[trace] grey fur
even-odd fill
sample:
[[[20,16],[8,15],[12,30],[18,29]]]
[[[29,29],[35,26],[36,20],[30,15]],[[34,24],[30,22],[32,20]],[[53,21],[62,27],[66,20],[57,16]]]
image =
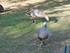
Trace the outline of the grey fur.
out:
[[[43,17],[47,20],[49,21],[49,17],[45,14],[39,10],[37,9],[29,9],[27,12],[32,18],[34,21],[36,17],[40,18]]]
[[[44,23],[43,27],[42,27],[38,29],[38,34],[37,32],[39,40],[41,41],[41,45],[43,45],[45,41],[45,39],[49,39],[51,35],[50,31],[48,30],[47,25],[48,24]]]

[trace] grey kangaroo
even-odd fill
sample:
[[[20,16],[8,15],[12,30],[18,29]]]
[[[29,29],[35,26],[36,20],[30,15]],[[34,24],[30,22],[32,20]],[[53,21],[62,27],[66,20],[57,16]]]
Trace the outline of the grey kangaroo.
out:
[[[35,18],[37,17],[38,18],[44,17],[47,21],[49,21],[49,17],[44,13],[42,12],[38,9],[29,9],[28,11],[27,9],[27,14],[29,14],[32,18],[34,24],[36,22]]]
[[[51,36],[51,32],[48,30],[47,23],[45,21],[43,25],[41,28],[38,29],[37,35],[38,33],[38,38],[41,42],[40,46],[44,46],[46,38],[48,40],[49,40]]]

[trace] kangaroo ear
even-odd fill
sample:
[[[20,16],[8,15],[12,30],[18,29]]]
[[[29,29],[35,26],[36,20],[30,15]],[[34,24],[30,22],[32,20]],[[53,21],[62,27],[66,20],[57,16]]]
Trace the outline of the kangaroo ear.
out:
[[[47,27],[47,23],[45,21],[43,24],[43,27]]]

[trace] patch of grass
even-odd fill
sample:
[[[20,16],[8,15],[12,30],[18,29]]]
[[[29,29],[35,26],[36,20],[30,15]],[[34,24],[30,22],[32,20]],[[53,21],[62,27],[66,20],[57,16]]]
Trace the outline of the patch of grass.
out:
[[[55,14],[54,16],[50,16],[53,15],[53,12],[51,15],[50,13],[48,14],[50,18],[50,20],[48,23],[44,18],[38,19],[36,19],[37,23],[37,24],[32,23],[32,21],[29,16],[27,16],[24,12],[20,12],[20,10],[14,13],[13,12],[11,13],[4,14],[0,14],[0,53],[47,53],[45,52],[50,53],[52,52],[53,53],[53,50],[60,50],[58,49],[63,48],[64,45],[69,44],[70,44],[70,17],[69,19],[70,15],[64,14],[66,12],[67,14],[67,11],[61,12],[57,13],[58,11],[54,13]],[[50,40],[45,43],[47,43],[44,48],[39,48],[38,44],[39,45],[40,44],[37,37],[37,32],[38,28],[40,28],[43,24],[44,21],[46,21],[48,25],[48,29],[52,32],[52,36]],[[58,16],[57,15],[62,15],[62,14],[66,15],[64,17]],[[32,44],[36,44],[37,45],[32,45]],[[54,9],[51,10],[54,11]],[[51,11],[49,10],[48,10],[49,12]],[[58,9],[57,7],[56,9]]]

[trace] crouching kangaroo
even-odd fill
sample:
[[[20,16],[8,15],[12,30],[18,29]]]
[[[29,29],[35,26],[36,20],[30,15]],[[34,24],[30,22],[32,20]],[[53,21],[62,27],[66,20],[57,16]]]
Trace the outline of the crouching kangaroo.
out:
[[[40,46],[44,46],[45,42],[45,40],[50,38],[51,36],[51,32],[48,30],[46,22],[44,22],[44,25],[40,28],[38,30],[37,35],[38,33],[38,38],[41,42]]]
[[[35,18],[38,17],[39,18],[43,17],[47,20],[49,21],[49,17],[45,14],[39,10],[37,9],[29,9],[28,11],[27,9],[27,14],[29,14],[32,18],[34,24],[36,22]]]

